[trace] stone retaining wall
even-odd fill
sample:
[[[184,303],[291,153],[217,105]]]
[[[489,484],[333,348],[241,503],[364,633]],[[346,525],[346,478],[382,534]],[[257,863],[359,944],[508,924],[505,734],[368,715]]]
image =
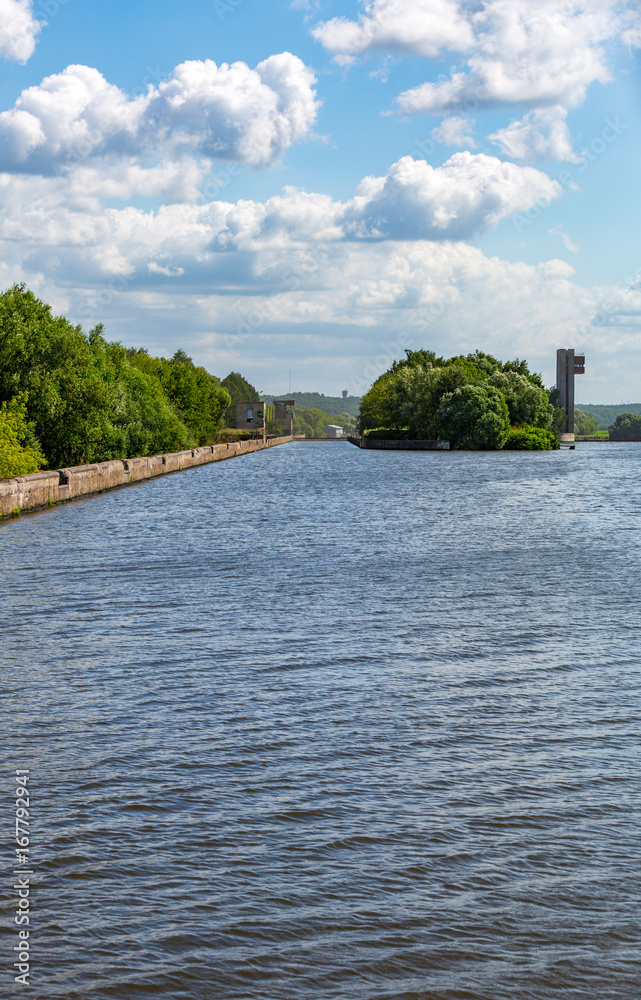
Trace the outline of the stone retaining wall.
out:
[[[365,435],[360,438],[350,436],[349,441],[364,449],[379,450],[397,450],[420,451],[432,450],[441,451],[450,449],[450,445],[449,441],[443,440],[409,440],[379,439]]]
[[[289,436],[269,439],[264,444],[262,440],[250,440],[197,448],[174,453],[121,460],[110,461],[98,464],[41,472],[27,476],[0,480],[0,517],[11,515],[142,481],[168,473],[175,472],[253,452],[292,441],[297,438]]]

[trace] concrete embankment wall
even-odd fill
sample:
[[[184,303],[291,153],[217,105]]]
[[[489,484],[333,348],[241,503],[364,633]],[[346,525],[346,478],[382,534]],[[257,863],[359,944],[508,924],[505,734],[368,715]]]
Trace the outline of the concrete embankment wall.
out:
[[[441,440],[389,440],[373,438],[367,435],[360,438],[350,436],[349,441],[364,449],[381,450],[415,450],[419,451],[434,450],[450,450],[450,445],[449,441]]]
[[[264,444],[262,440],[252,440],[197,448],[174,453],[123,460],[115,460],[97,464],[38,473],[22,477],[0,480],[0,517],[11,515],[146,480],[165,474],[179,471],[257,451],[296,440],[293,436],[269,439]]]

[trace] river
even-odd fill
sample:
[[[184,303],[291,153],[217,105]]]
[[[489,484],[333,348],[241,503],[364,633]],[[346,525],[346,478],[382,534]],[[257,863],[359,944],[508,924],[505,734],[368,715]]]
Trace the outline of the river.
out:
[[[347,443],[294,443],[1,523],[3,707],[5,831],[10,830],[15,768],[30,770],[31,996],[43,1000],[161,999],[206,1000],[637,1000],[641,994],[640,527],[641,444],[594,444],[546,454],[363,452]],[[18,995],[11,967],[17,927],[3,937],[5,985]]]

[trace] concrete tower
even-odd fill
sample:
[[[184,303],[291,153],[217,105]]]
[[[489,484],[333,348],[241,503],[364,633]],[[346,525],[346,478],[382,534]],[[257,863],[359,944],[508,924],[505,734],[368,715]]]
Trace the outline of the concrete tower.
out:
[[[575,393],[574,378],[576,374],[585,374],[585,355],[575,355],[574,349],[557,349],[557,378],[556,383],[560,396],[560,405],[566,415],[566,420],[560,431],[560,443],[574,442],[574,407]]]

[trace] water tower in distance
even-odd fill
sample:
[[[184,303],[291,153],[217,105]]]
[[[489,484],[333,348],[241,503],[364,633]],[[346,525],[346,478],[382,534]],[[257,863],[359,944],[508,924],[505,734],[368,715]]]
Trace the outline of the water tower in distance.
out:
[[[344,389],[346,390],[342,390],[342,398],[347,398],[348,394],[348,390]]]
[[[559,439],[561,444],[573,443],[575,439],[574,428],[575,387],[574,382],[575,375],[585,373],[585,355],[575,354],[574,349],[557,349],[557,378],[556,383],[560,398],[560,405],[566,416],[565,422],[560,430]]]

